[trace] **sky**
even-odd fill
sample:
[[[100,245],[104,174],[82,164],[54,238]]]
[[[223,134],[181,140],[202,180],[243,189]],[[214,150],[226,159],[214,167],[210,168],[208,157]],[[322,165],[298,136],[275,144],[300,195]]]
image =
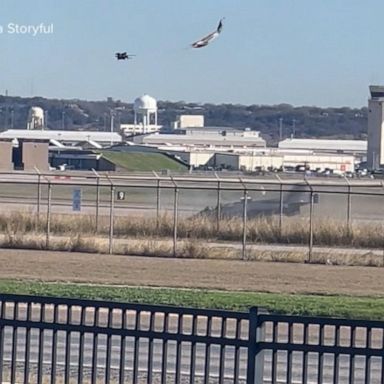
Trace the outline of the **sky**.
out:
[[[130,103],[140,95],[147,93],[159,100],[207,103],[256,104],[272,105],[282,103],[328,107],[361,107],[367,105],[369,84],[384,84],[384,45],[382,41],[382,19],[384,4],[382,0],[324,0],[318,1],[296,0],[33,0],[0,0],[0,94],[8,93],[13,96],[40,96],[54,98],[101,100],[111,97]],[[189,44],[215,29],[221,17],[225,17],[223,30],[220,37],[204,48],[192,49]],[[134,60],[117,61],[113,55],[120,51],[136,54]],[[32,28],[42,23],[46,26],[54,25],[51,33],[37,33],[34,37]],[[15,25],[28,27],[31,33],[16,33]]]

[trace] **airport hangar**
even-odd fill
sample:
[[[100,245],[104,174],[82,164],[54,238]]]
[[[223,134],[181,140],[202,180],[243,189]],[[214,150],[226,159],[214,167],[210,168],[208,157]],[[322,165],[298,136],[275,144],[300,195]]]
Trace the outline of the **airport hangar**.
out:
[[[234,170],[244,170],[249,171],[275,169],[282,169],[300,166],[313,170],[320,170],[331,169],[336,172],[354,172],[355,159],[351,151],[340,153],[341,143],[339,149],[332,151],[321,151],[295,149],[267,148],[264,140],[260,137],[258,132],[220,127],[207,127],[201,128],[191,127],[177,133],[157,133],[142,135],[140,139],[141,143],[134,143],[114,132],[80,131],[22,130],[10,130],[0,133],[0,139],[8,149],[0,156],[6,159],[0,161],[2,169],[11,169],[16,168],[31,169],[35,166],[42,170],[47,170],[51,167],[58,167],[63,164],[71,164],[77,169],[83,169],[114,170],[113,166],[102,159],[101,155],[92,151],[105,148],[116,151],[128,151],[132,150],[145,152],[149,148],[175,157],[193,168],[209,167]],[[34,155],[27,161],[20,161],[12,165],[12,146],[27,148],[27,142],[32,142],[35,149]],[[24,149],[21,154],[26,153]]]
[[[210,167],[216,169],[241,170],[245,171],[284,170],[300,168],[304,170],[320,171],[331,170],[336,173],[354,172],[355,168],[355,157],[352,155],[328,153],[318,153],[308,150],[282,151],[274,148],[254,149],[239,148],[226,150],[218,149],[189,148],[185,147],[173,148],[165,146],[159,146],[158,150],[162,151],[174,156],[194,168],[203,168]]]
[[[43,130],[28,130],[14,129],[5,131],[0,133],[0,169],[4,171],[20,170],[33,171],[37,168],[41,171],[49,171],[52,167],[57,168],[64,164],[73,164],[73,168],[77,169],[114,170],[115,168],[113,164],[103,158],[101,154],[93,151],[100,149],[116,144],[121,143],[123,140],[120,134],[113,132],[85,131],[65,131]]]
[[[318,140],[304,140],[300,142],[304,145],[298,148],[267,148],[265,140],[260,136],[259,132],[250,130],[249,128],[243,129],[228,127],[212,127],[204,125],[204,116],[198,115],[182,115],[173,123],[172,127],[148,134],[135,136],[131,138],[137,145],[152,147],[173,156],[194,168],[202,168],[209,167],[223,169],[253,171],[257,170],[280,169],[302,167],[313,170],[323,170],[330,169],[337,173],[354,172],[355,168],[355,155],[359,162],[366,154],[366,142],[343,140]],[[135,150],[132,146],[129,150]]]

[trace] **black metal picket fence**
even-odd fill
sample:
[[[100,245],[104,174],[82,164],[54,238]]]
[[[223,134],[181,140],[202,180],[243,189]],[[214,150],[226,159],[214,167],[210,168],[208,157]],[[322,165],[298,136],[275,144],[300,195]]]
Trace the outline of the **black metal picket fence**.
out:
[[[0,300],[0,382],[25,383],[257,383],[382,383],[384,379],[384,322],[276,315],[261,312],[252,307],[249,312],[238,312],[144,305],[111,302],[2,294]]]

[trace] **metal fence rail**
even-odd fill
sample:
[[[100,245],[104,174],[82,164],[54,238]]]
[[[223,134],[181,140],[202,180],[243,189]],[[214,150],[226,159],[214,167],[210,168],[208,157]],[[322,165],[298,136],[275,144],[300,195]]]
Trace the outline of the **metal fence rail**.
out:
[[[384,323],[376,321],[345,320],[339,319],[273,315],[259,314],[258,323],[263,330],[263,341],[258,343],[258,349],[263,355],[263,375],[269,377],[271,382],[292,383],[292,382],[305,383],[382,383],[384,379]]]
[[[27,383],[34,380],[40,383],[44,379],[54,383],[60,378],[67,384],[75,378],[77,383],[88,382],[144,383],[193,382],[197,380],[208,383],[213,376],[221,382],[229,378],[234,382],[241,382],[241,377],[245,377],[248,340],[247,341],[248,315],[243,313],[143,305],[77,300],[6,295],[1,295],[0,338],[0,381],[21,382]]]
[[[248,313],[97,301],[12,295],[0,295],[0,382],[22,383],[54,383],[58,382],[71,383],[224,383],[382,383],[384,379],[384,322],[275,315],[261,313],[254,307]]]

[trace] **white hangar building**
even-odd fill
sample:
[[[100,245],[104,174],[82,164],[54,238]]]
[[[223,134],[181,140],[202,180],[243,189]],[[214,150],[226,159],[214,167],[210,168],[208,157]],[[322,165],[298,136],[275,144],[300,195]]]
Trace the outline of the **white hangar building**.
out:
[[[287,151],[272,148],[258,149],[241,149],[227,150],[187,148],[170,148],[165,146],[158,149],[174,155],[194,168],[207,166],[225,168],[233,170],[244,170],[249,171],[275,169],[282,169],[288,167],[304,167],[313,171],[318,170],[322,171],[328,169],[332,170],[337,173],[353,172],[355,167],[355,156],[347,154],[323,153],[314,153],[313,151],[295,150]]]
[[[198,127],[191,127],[187,128],[174,130],[174,133],[156,133],[143,137],[142,142],[144,144],[162,146],[166,145],[171,147],[174,146],[182,146],[206,148],[233,148],[238,147],[242,148],[249,147],[265,147],[266,143],[264,139],[260,137],[259,132],[248,130],[242,130],[225,127],[206,127],[202,128]]]
[[[317,152],[335,153],[339,153],[352,154],[356,156],[366,156],[367,152],[368,145],[367,141],[361,140],[339,140],[317,139],[304,139],[290,138],[279,142],[278,148],[282,150],[309,150]]]
[[[50,144],[58,147],[73,146],[83,142],[89,143],[91,147],[100,148],[123,142],[123,140],[120,134],[115,132],[86,131],[48,130],[30,130],[12,129],[0,133],[0,139],[23,140],[46,140],[50,142]]]

